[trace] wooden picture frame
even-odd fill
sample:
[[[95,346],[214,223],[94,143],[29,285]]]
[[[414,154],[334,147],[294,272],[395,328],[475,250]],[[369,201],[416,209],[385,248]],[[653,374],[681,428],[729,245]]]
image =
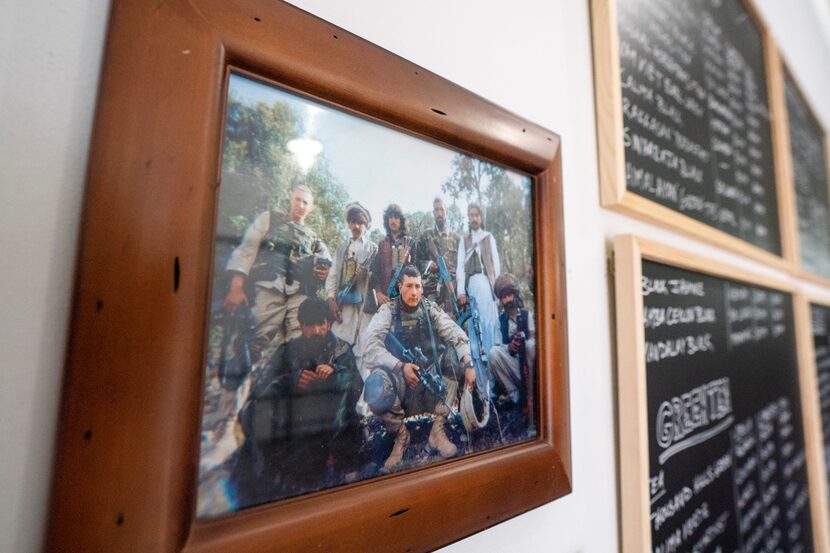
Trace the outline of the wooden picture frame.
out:
[[[810,375],[807,357],[812,350],[809,315],[804,301],[798,297],[798,290],[792,285],[749,272],[685,251],[630,235],[616,237],[614,244],[614,263],[617,329],[617,360],[619,447],[620,469],[621,540],[623,553],[632,553],[652,550],[651,511],[649,492],[650,463],[648,434],[646,364],[642,270],[643,261],[646,260],[726,279],[769,288],[790,294],[793,300],[794,330],[798,353],[800,392],[814,546],[816,551],[826,551],[830,544],[824,477],[820,472],[823,466],[819,415],[814,373]]]
[[[705,223],[635,193],[627,189],[623,132],[624,126],[618,20],[618,0],[591,0],[591,13],[597,134],[601,204],[605,207],[727,249],[739,254],[780,269],[791,270],[797,253],[793,249],[792,236],[795,231],[790,192],[786,184],[786,165],[781,153],[786,147],[785,141],[783,90],[777,65],[777,49],[772,37],[751,0],[740,1],[759,30],[763,41],[767,88],[772,125],[772,143],[781,247],[780,256]]]
[[[376,551],[387,550],[426,551],[447,544],[571,492],[567,330],[560,137],[350,33],[283,2],[252,0],[179,0],[158,4],[115,0],[112,8],[91,151],[63,394],[46,550],[52,551],[165,552],[253,551]],[[221,160],[224,101],[229,66],[387,126],[524,173],[532,178],[536,285],[538,392],[537,439],[433,466],[274,503],[208,521],[194,518],[209,290]]]
[[[778,126],[776,131],[784,135],[776,142],[781,145],[781,149],[776,151],[776,156],[782,160],[782,178],[786,186],[793,227],[790,239],[794,262],[790,272],[801,278],[823,286],[830,286],[830,278],[824,277],[806,269],[803,265],[801,257],[801,239],[799,230],[795,173],[792,154],[790,117],[786,104],[786,80],[790,81],[806,107],[809,114],[820,130],[823,136],[823,149],[828,180],[826,184],[830,195],[830,139],[812,107],[809,103],[798,80],[781,53],[776,51],[776,65],[775,86],[781,89],[775,94],[783,104],[781,111],[784,124]]]

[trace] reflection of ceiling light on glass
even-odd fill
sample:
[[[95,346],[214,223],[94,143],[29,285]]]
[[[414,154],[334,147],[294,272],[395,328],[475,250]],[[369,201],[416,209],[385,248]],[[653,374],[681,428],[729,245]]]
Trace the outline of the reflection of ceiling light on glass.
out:
[[[287,147],[289,151],[293,154],[300,168],[304,174],[308,173],[322,149],[322,144],[316,140],[308,138],[297,138],[288,142]]]

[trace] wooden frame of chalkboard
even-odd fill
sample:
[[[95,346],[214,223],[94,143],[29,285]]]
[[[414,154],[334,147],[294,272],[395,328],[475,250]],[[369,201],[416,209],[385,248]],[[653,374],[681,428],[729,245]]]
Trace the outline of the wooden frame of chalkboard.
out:
[[[804,93],[803,88],[783,56],[779,52],[777,72],[780,76],[777,80],[776,86],[780,86],[780,94],[777,94],[784,103],[782,112],[785,124],[779,126],[783,134],[780,143],[784,146],[778,153],[782,161],[784,182],[791,198],[789,205],[794,223],[791,241],[794,261],[793,273],[800,277],[824,286],[830,286],[830,236],[829,232],[826,238],[829,242],[818,246],[827,250],[823,253],[828,257],[819,261],[823,265],[824,275],[808,267],[804,260],[802,228],[799,217],[797,171],[793,154],[793,117],[787,105],[787,84],[791,84],[800,104],[805,110],[804,116],[810,119],[821,136],[819,149],[824,158],[823,169],[825,173],[825,190],[828,198],[815,198],[818,202],[823,202],[825,222],[830,216],[830,142],[826,131]],[[801,141],[801,146],[812,146]]]
[[[769,202],[774,202],[774,212],[777,216],[777,239],[780,252],[766,249],[705,222],[627,189],[625,134],[623,98],[623,83],[620,54],[621,46],[618,22],[618,5],[622,0],[591,0],[595,90],[595,102],[601,195],[601,202],[604,207],[687,234],[781,269],[791,270],[795,259],[791,236],[795,230],[788,189],[783,178],[785,169],[781,159],[783,131],[781,111],[784,107],[782,86],[778,86],[777,49],[771,36],[751,1],[738,0],[759,32],[763,46],[763,65],[771,126],[769,138],[773,163],[768,172],[775,182]],[[770,211],[761,205],[758,209]]]
[[[806,443],[808,456],[812,461],[809,465],[811,485],[817,492],[811,495],[811,508],[814,514],[814,527],[818,526],[818,521],[825,521],[821,525],[824,531],[821,537],[823,539],[821,551],[830,551],[830,531],[827,527],[830,523],[830,503],[828,499],[828,482],[827,471],[828,463],[824,456],[825,444],[821,408],[821,403],[811,309],[812,304],[830,308],[830,300],[798,292],[795,296],[795,311],[802,393],[805,398],[803,408],[805,412],[810,408],[809,416],[805,416],[805,435],[809,438]]]
[[[797,361],[800,367],[797,378],[801,382],[810,382],[805,376],[804,342],[810,340],[809,321],[805,320],[804,302],[797,302],[796,290],[793,286],[739,269],[698,255],[632,236],[618,236],[614,242],[614,262],[617,328],[617,399],[620,471],[619,481],[622,553],[636,553],[655,550],[652,543],[652,507],[650,487],[654,484],[650,468],[652,452],[649,448],[648,386],[646,367],[647,353],[643,286],[643,261],[664,265],[671,269],[698,273],[707,278],[721,279],[789,294],[793,299],[794,350],[798,343]],[[823,465],[819,464],[820,436],[817,432],[817,400],[809,385],[801,385],[798,397],[803,415],[803,427],[813,542],[816,551],[829,551],[826,502],[822,506],[824,484],[816,474]]]

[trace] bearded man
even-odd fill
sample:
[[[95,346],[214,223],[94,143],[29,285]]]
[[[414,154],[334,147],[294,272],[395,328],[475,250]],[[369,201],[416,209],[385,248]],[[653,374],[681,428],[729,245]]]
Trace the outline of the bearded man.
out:
[[[447,223],[447,213],[443,200],[437,196],[433,201],[433,209],[434,227],[422,233],[418,240],[417,257],[423,276],[424,297],[440,305],[447,314],[456,319],[457,307],[456,303],[457,299],[455,291],[456,265],[459,237],[457,233],[449,230]],[[441,275],[441,264],[447,273]]]

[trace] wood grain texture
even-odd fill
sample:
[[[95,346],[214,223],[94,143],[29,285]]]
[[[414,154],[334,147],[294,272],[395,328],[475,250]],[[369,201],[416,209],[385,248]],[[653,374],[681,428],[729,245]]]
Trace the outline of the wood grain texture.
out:
[[[632,236],[620,236],[615,239],[614,244],[617,338],[618,426],[619,436],[621,540],[623,553],[639,553],[652,550],[650,515],[650,501],[648,489],[649,476],[648,425],[646,409],[647,400],[645,353],[645,335],[643,322],[642,279],[642,254],[637,240]]]
[[[173,0],[162,3],[113,1],[89,166],[49,522],[46,551],[122,552],[291,551],[427,551],[456,540],[571,492],[566,300],[560,137],[360,38],[285,3],[268,0]],[[227,70],[232,66],[405,132],[526,173],[533,178],[538,325],[539,437],[533,441],[413,471],[293,499],[204,522],[194,520],[204,377],[204,363]],[[179,286],[174,290],[174,268],[180,267]]]
[[[625,155],[622,130],[623,126],[622,97],[616,0],[591,0],[591,9],[595,102],[595,113],[597,124],[597,134],[601,201],[603,206],[610,206],[621,202],[626,190],[625,165]]]
[[[810,494],[810,504],[815,550],[822,553],[830,553],[830,510],[828,506],[827,474],[821,418],[818,379],[809,300],[802,294],[796,294],[794,309],[798,350],[800,391]]]
[[[682,229],[684,233],[714,245],[742,254],[746,257],[759,261],[769,266],[784,270],[791,270],[791,264],[788,260],[770,253],[760,248],[716,228],[681,214],[674,210],[630,192],[626,192],[621,203],[607,207],[611,209],[671,230],[677,230]]]

